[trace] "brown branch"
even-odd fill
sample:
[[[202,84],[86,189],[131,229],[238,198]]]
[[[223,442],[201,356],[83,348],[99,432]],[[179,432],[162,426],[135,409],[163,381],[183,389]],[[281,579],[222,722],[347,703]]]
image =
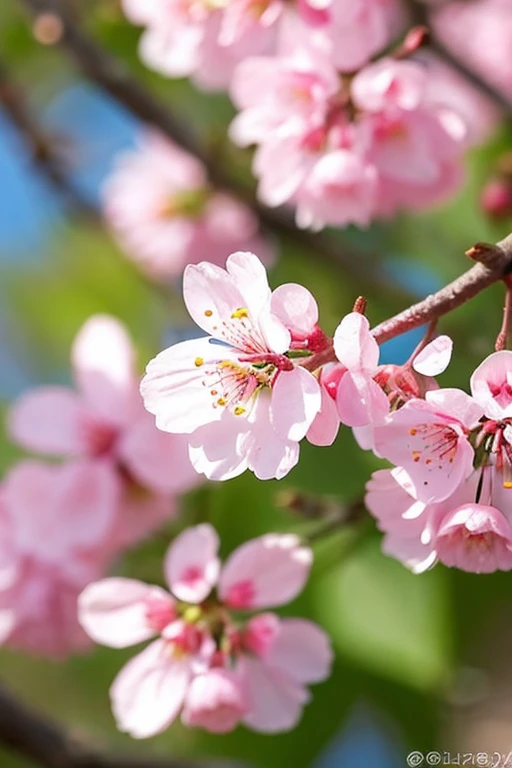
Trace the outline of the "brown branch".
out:
[[[372,332],[377,341],[381,343],[438,318],[454,310],[494,283],[504,278],[512,269],[512,233],[496,245],[476,244],[466,254],[479,262],[469,270],[444,288],[375,327]]]
[[[191,768],[192,763],[178,759],[136,758],[124,756],[111,756],[95,751],[72,737],[51,721],[41,716],[18,701],[4,686],[0,686],[0,745],[19,754],[45,768]]]
[[[371,295],[384,290],[390,295],[403,300],[412,300],[411,293],[399,286],[378,264],[378,257],[362,251],[356,252],[347,249],[329,234],[316,234],[299,229],[295,224],[293,211],[286,209],[271,209],[261,204],[246,186],[235,181],[213,154],[207,151],[189,125],[180,120],[165,103],[161,102],[133,77],[122,63],[113,57],[86,34],[63,0],[19,0],[36,18],[44,14],[52,14],[60,21],[61,32],[58,44],[68,52],[84,75],[121,104],[143,122],[152,126],[195,156],[204,164],[212,184],[233,194],[251,208],[263,227],[287,238],[299,246],[338,268],[342,267],[345,273],[364,286],[365,292]]]
[[[0,60],[0,104],[6,115],[25,143],[35,166],[51,183],[60,196],[75,210],[80,214],[94,219],[98,216],[95,208],[85,199],[71,181],[63,160],[59,154],[56,143],[56,138],[46,133],[35,119],[22,93],[10,76],[7,67]]]
[[[377,342],[381,344],[424,324],[431,323],[462,305],[491,285],[505,278],[512,270],[512,233],[495,245],[479,243],[468,250],[465,254],[479,263],[439,291],[377,325],[372,331]],[[336,357],[331,343],[327,349],[310,358],[302,365],[309,370],[315,370],[321,366],[331,362],[336,362]]]

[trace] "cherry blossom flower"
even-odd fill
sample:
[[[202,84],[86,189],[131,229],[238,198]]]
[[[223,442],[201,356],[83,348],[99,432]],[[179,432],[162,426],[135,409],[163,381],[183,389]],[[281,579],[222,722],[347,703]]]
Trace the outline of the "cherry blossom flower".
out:
[[[155,279],[179,277],[187,263],[196,263],[200,254],[208,254],[209,260],[215,263],[223,263],[226,253],[243,248],[257,248],[265,261],[271,261],[271,249],[259,235],[257,218],[243,205],[231,196],[210,189],[204,167],[199,161],[156,132],[148,130],[141,135],[137,148],[123,153],[117,158],[116,165],[103,190],[104,211],[107,221],[125,252],[148,274]]]
[[[231,138],[240,145],[258,144],[252,169],[259,180],[258,195],[264,203],[273,207],[289,201],[297,207],[297,225],[317,229],[327,224],[345,225],[353,222],[365,227],[373,218],[390,216],[403,207],[417,209],[435,203],[453,192],[460,183],[462,170],[461,158],[467,143],[467,128],[462,118],[448,106],[435,101],[429,89],[426,68],[417,62],[385,58],[365,66],[354,76],[339,78],[332,61],[321,47],[307,51],[291,48],[284,56],[249,58],[238,68],[232,83],[231,96],[241,111],[231,125]]]
[[[413,398],[397,411],[390,414],[385,424],[374,427],[375,446],[378,453],[395,464],[403,467],[410,476],[417,498],[422,501],[439,501],[451,495],[462,481],[470,475],[473,467],[474,449],[469,440],[469,434],[477,425],[483,413],[482,407],[463,391],[456,389],[440,389],[427,392],[424,399]]]
[[[137,541],[175,513],[177,494],[189,490],[198,479],[189,461],[186,441],[179,436],[166,435],[157,430],[141,403],[134,361],[134,350],[124,327],[115,318],[99,315],[89,318],[78,334],[73,344],[72,359],[77,391],[60,386],[46,386],[27,392],[11,407],[9,428],[12,438],[26,449],[51,456],[86,458],[106,467],[119,489],[119,506],[107,539],[112,547],[124,547]]]
[[[104,542],[113,522],[119,489],[106,465],[86,460],[74,460],[60,467],[32,460],[26,460],[13,467],[4,479],[0,492],[0,549],[2,556],[0,575],[0,643],[35,654],[52,657],[63,657],[87,647],[89,640],[77,621],[77,597],[88,583],[102,575],[106,564]]]
[[[327,637],[316,625],[301,619],[281,619],[273,613],[258,614],[249,619],[236,613],[276,607],[289,602],[301,591],[308,577],[313,554],[293,535],[270,534],[247,542],[234,551],[222,568],[218,556],[219,539],[209,523],[184,530],[172,543],[165,558],[164,571],[170,591],[129,579],[111,578],[89,585],[81,595],[79,614],[82,626],[95,641],[118,649],[156,637],[149,646],[130,661],[118,675],[111,688],[112,707],[119,728],[137,738],[149,737],[167,728],[182,711],[183,724],[222,733],[232,730],[240,722],[257,731],[274,732],[291,729],[298,721],[303,706],[309,699],[308,684],[321,681],[328,676],[332,656]]]
[[[326,342],[317,324],[318,310],[315,300],[304,287],[293,284],[283,285],[271,294],[264,266],[254,254],[239,252],[228,257],[225,270],[206,262],[188,266],[184,275],[184,299],[190,315],[209,336],[177,344],[162,352],[148,364],[141,388],[146,408],[156,416],[156,425],[161,430],[189,435],[190,457],[196,470],[211,479],[224,480],[238,475],[248,468],[261,479],[284,476],[298,461],[300,440],[304,437],[321,406],[321,394],[317,378],[299,364]]]
[[[417,574],[439,561],[450,567],[477,573],[488,573],[497,570],[512,570],[512,498],[500,482],[492,466],[488,466],[474,472],[456,488],[453,494],[444,500],[428,504],[418,501],[414,494],[414,484],[403,469],[381,470],[375,473],[367,485],[366,505],[378,521],[379,528],[386,533],[383,544],[384,552],[400,560]]]
[[[303,45],[309,45],[311,37],[315,39],[314,46],[325,50],[340,70],[350,72],[365,64],[377,52],[386,46],[403,21],[400,2],[393,0],[302,0],[286,4],[281,0],[232,0],[228,3],[209,4],[201,0],[185,4],[177,0],[123,0],[124,13],[134,23],[145,27],[139,50],[141,58],[150,67],[170,77],[190,76],[203,89],[226,88],[237,64],[250,55],[261,53],[280,56],[287,47],[286,40],[291,37],[299,37]]]

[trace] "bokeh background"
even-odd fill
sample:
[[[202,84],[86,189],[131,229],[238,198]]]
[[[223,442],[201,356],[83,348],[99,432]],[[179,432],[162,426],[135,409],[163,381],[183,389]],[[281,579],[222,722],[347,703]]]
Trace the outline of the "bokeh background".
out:
[[[474,576],[440,567],[419,577],[380,553],[380,537],[370,517],[315,542],[315,566],[306,591],[284,612],[313,618],[330,633],[337,655],[331,679],[318,686],[298,728],[287,735],[261,736],[241,728],[229,736],[218,737],[178,726],[147,743],[137,743],[117,733],[109,710],[107,688],[129,653],[100,648],[64,663],[51,663],[0,649],[0,675],[19,696],[99,748],[202,759],[235,760],[262,768],[302,767],[396,768],[411,750],[450,752],[507,752],[512,749],[512,584],[510,574]],[[154,286],[124,255],[101,223],[79,215],[41,172],[26,143],[0,105],[0,407],[4,414],[15,395],[36,384],[70,382],[69,351],[72,339],[87,317],[97,312],[111,313],[125,322],[138,346],[141,366],[168,342],[186,336],[191,326],[177,284]],[[373,325],[446,283],[470,266],[463,252],[476,241],[496,241],[508,233],[511,221],[490,222],[479,206],[480,190],[496,160],[511,144],[510,126],[502,122],[484,147],[473,150],[467,161],[467,182],[456,199],[436,211],[420,215],[405,215],[362,232],[351,228],[334,234],[354,265],[364,258],[365,279],[356,279],[345,264],[327,263],[318,252],[276,238],[278,257],[269,277],[272,285],[291,280],[305,284],[319,300],[322,327],[330,334],[360,293],[368,296],[368,316]],[[59,49],[37,43],[17,1],[0,0],[0,61],[42,128],[66,155],[71,183],[92,206],[99,206],[101,185],[119,151],[134,144],[140,127],[135,118],[81,77]],[[340,503],[357,499],[378,459],[357,449],[349,429],[344,428],[332,448],[302,447],[300,464],[283,481],[260,483],[250,474],[223,484],[206,484],[186,498],[178,525],[208,519],[219,529],[225,554],[248,538],[270,530],[312,530],[317,522],[304,520],[281,505],[283,489],[319,494]],[[226,96],[200,94],[186,81],[168,81],[143,69],[136,55],[137,30],[125,23],[115,1],[89,2],[91,31],[175,111],[198,128],[205,143],[247,168],[249,158],[226,143],[225,128],[234,112]],[[453,335],[456,351],[450,368],[440,379],[441,385],[466,388],[471,371],[492,349],[501,320],[504,290],[498,284],[440,322],[439,331]],[[118,573],[159,582],[162,556],[172,532],[172,526],[119,562]],[[420,330],[383,346],[383,362],[404,362],[422,335]],[[3,473],[22,454],[0,435],[0,469]],[[24,768],[30,763],[0,751],[1,768]],[[374,280],[373,263],[382,268],[387,281]]]

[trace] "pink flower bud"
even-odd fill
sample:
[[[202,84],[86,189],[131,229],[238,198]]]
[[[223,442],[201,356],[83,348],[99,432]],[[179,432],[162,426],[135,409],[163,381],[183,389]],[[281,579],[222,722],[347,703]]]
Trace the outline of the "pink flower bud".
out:
[[[195,678],[189,687],[182,716],[183,723],[191,727],[201,727],[209,731],[217,733],[226,733],[234,729],[238,723],[248,711],[247,698],[240,679],[233,673],[224,669],[214,668],[206,673]]]

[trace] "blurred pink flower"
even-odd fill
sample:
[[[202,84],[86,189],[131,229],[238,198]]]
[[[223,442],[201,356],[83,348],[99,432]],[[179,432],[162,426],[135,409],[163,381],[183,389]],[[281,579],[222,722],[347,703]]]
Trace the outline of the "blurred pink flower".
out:
[[[105,566],[105,539],[111,529],[119,497],[119,488],[105,464],[84,460],[73,460],[62,466],[50,465],[31,460],[19,462],[7,475],[0,490],[0,549],[2,556],[0,575],[0,643],[38,655],[54,657],[63,657],[73,652],[83,650],[90,642],[77,621],[77,597],[84,587],[103,573]]]
[[[233,612],[280,606],[292,600],[302,589],[308,577],[313,554],[292,535],[270,534],[247,542],[234,551],[222,568],[217,554],[220,541],[209,523],[183,531],[170,546],[165,559],[164,570],[170,592],[129,579],[107,579],[88,586],[80,597],[80,622],[94,641],[116,648],[125,647],[158,636],[147,648],[129,662],[119,674],[111,688],[112,707],[119,728],[137,738],[149,737],[167,728],[181,712],[184,724],[218,732],[229,732],[241,721],[255,730],[270,732],[288,730],[295,725],[309,696],[306,685],[328,677],[332,656],[327,636],[311,622],[295,619],[279,619],[275,614],[262,614],[247,620],[233,617]]]
[[[82,457],[93,461],[110,473],[119,490],[119,504],[105,543],[113,549],[133,544],[175,513],[175,495],[186,491],[196,483],[198,478],[190,463],[186,440],[178,436],[171,436],[158,431],[142,405],[138,388],[139,380],[135,369],[134,350],[124,327],[114,318],[97,314],[86,322],[74,340],[72,358],[77,390],[56,386],[41,387],[22,395],[10,411],[9,428],[12,438],[24,448],[42,454],[64,457]]]
[[[103,190],[104,212],[108,223],[123,249],[145,272],[154,278],[178,278],[187,264],[198,262],[206,253],[213,263],[223,263],[226,253],[240,249],[257,248],[265,261],[270,261],[272,255],[270,246],[259,236],[257,219],[248,208],[229,195],[213,190],[209,187],[205,170],[200,161],[155,132],[148,131],[141,137],[138,148],[125,152],[118,157],[117,163]]]
[[[155,415],[158,428],[165,431],[189,435],[191,461],[196,469],[211,479],[229,479],[249,468],[261,479],[281,478],[298,462],[299,442],[305,435],[321,405],[320,387],[316,378],[300,364],[300,360],[309,356],[310,338],[315,350],[322,335],[317,326],[318,310],[315,300],[304,287],[293,284],[282,286],[271,294],[264,266],[254,254],[239,252],[228,257],[225,270],[207,262],[186,268],[184,278],[184,297],[190,316],[210,336],[177,344],[162,352],[148,364],[141,388],[146,408]]]
[[[384,58],[363,68],[353,77],[340,79],[324,50],[311,50],[306,54],[300,47],[279,58],[265,57],[249,58],[238,67],[230,94],[241,111],[232,123],[230,136],[238,145],[258,144],[252,169],[259,180],[258,195],[264,203],[273,207],[289,201],[297,207],[297,225],[319,229],[327,224],[342,225],[353,223],[366,227],[374,218],[389,216],[402,208],[422,208],[454,193],[462,178],[462,154],[468,141],[465,122],[447,105],[434,102],[429,91],[425,68],[417,62]]]

